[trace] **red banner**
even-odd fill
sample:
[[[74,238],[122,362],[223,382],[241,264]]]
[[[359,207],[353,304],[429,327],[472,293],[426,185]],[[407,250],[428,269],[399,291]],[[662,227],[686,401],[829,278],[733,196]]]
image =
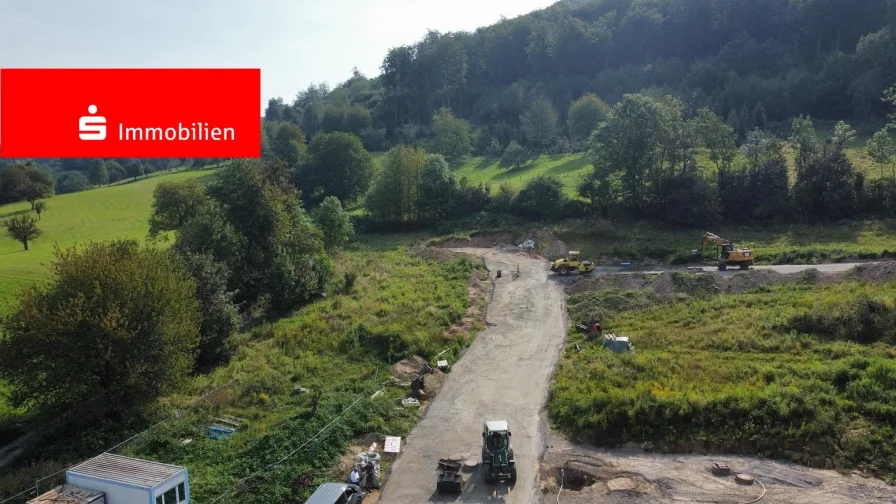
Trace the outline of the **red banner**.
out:
[[[260,69],[0,69],[0,156],[8,158],[64,158],[83,157],[116,158],[258,158],[261,146]]]

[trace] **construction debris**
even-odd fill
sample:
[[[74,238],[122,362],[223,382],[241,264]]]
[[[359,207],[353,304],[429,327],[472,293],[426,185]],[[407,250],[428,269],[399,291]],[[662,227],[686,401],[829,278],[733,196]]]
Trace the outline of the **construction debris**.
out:
[[[604,348],[608,348],[616,353],[621,353],[634,351],[634,345],[630,342],[628,337],[622,337],[611,333],[604,335],[604,341],[602,345]]]
[[[355,464],[360,470],[361,476],[360,487],[366,491],[380,488],[380,455],[374,451],[368,451],[360,453],[356,458]]]
[[[28,504],[101,504],[105,502],[105,497],[103,492],[81,488],[76,486],[68,485],[63,485],[32,499],[28,501]]]
[[[710,467],[711,472],[715,475],[720,476],[727,476],[731,474],[730,467],[726,464],[715,463],[714,465]]]
[[[525,241],[517,246],[521,249],[528,250],[532,250],[534,249],[536,244],[533,240],[525,240]]]
[[[402,405],[406,407],[418,407],[420,406],[420,402],[418,399],[414,398],[407,398],[402,400]]]

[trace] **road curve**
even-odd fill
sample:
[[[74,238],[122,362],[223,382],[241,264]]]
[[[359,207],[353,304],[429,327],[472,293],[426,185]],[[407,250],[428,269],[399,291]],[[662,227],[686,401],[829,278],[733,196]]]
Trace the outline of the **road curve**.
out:
[[[403,443],[402,453],[392,467],[380,500],[383,504],[418,504],[438,502],[530,504],[538,501],[538,468],[546,443],[548,428],[545,406],[552,373],[561,354],[567,325],[564,294],[560,284],[547,281],[548,270],[544,260],[534,259],[522,253],[505,252],[498,249],[451,249],[484,258],[489,271],[502,270],[502,277],[497,279],[494,294],[487,311],[488,328],[480,333],[458,362],[454,364],[441,391],[431,402],[425,415]],[[509,422],[518,471],[518,481],[512,488],[505,485],[486,485],[478,471],[465,474],[468,481],[462,494],[440,495],[436,491],[437,459],[457,454],[469,454],[475,461],[480,459],[482,426],[486,420],[505,420]],[[521,277],[514,280],[512,273],[519,264]]]

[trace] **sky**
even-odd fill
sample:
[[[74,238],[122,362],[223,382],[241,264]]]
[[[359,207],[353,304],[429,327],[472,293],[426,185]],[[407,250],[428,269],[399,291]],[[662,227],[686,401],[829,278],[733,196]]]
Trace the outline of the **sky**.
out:
[[[142,67],[201,68],[260,68],[262,77],[262,111],[268,99],[279,96],[291,103],[297,92],[312,83],[326,82],[332,86],[349,79],[353,66],[369,77],[375,76],[389,48],[419,41],[429,28],[443,32],[475,29],[497,22],[503,16],[510,18],[549,6],[556,0],[113,0],[0,0],[0,68],[138,68]]]

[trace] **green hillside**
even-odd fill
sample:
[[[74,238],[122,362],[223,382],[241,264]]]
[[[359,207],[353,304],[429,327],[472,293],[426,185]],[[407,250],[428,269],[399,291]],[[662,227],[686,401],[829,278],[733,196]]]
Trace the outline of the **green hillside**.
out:
[[[63,249],[86,242],[120,238],[132,238],[143,239],[148,233],[148,221],[154,189],[161,180],[177,180],[189,178],[211,178],[214,170],[200,170],[153,177],[132,182],[53,197],[47,200],[48,208],[38,223],[44,234],[28,246],[31,250],[25,251],[21,244],[4,235],[0,235],[0,314],[13,304],[17,292],[28,283],[46,278],[56,245]],[[30,210],[29,204],[24,202],[0,206],[0,220]]]
[[[465,177],[473,184],[490,184],[493,193],[499,189],[500,185],[507,184],[512,188],[519,189],[523,187],[528,180],[540,175],[546,175],[554,177],[562,181],[569,196],[576,196],[576,188],[582,177],[589,173],[592,169],[591,160],[585,155],[579,154],[560,156],[541,156],[528,164],[518,169],[509,169],[495,160],[478,157],[471,158],[457,169],[455,173],[458,179]]]

